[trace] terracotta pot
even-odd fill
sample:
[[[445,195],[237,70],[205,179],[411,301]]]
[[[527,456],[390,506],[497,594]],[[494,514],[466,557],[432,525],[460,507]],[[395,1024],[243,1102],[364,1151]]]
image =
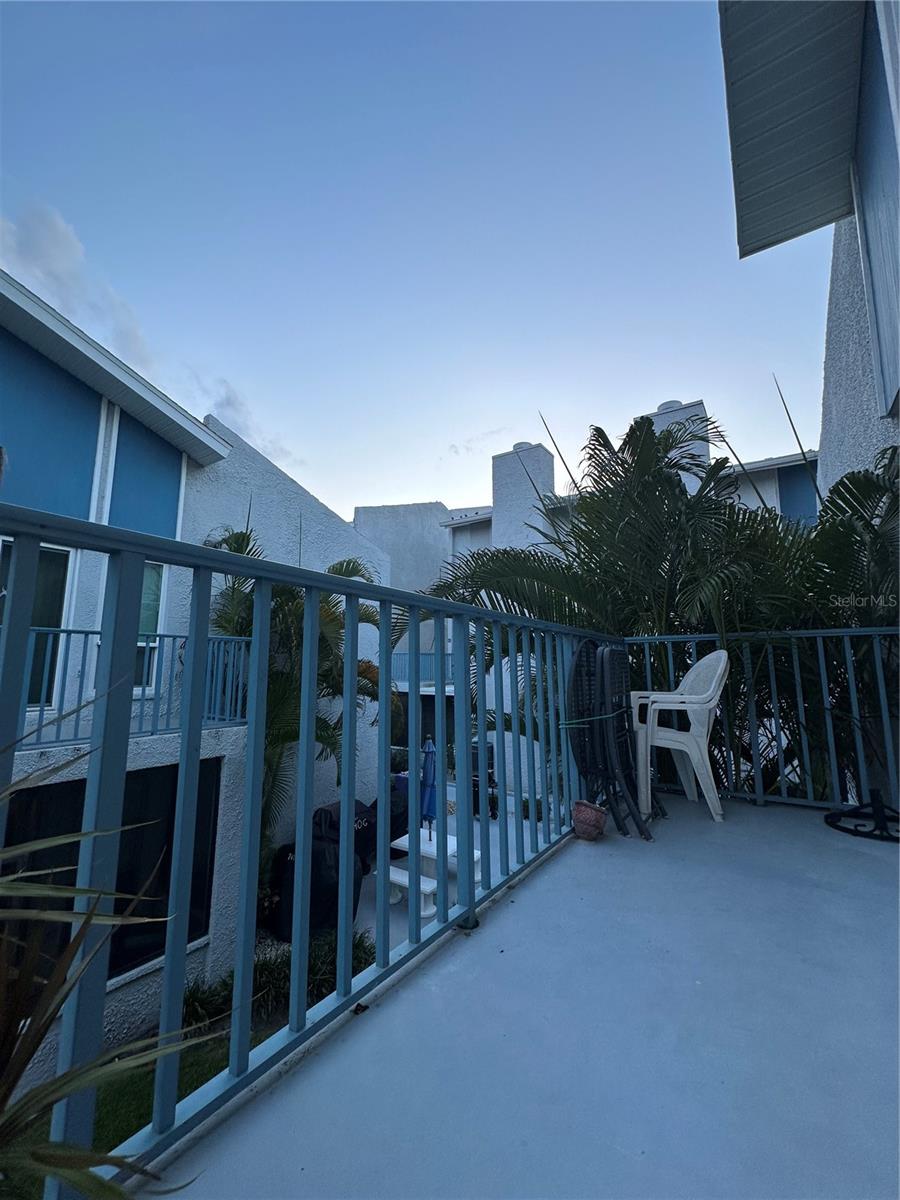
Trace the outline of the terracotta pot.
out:
[[[597,805],[581,800],[575,802],[573,813],[573,824],[576,835],[586,840],[595,840],[602,835],[605,827],[606,817],[606,810]]]

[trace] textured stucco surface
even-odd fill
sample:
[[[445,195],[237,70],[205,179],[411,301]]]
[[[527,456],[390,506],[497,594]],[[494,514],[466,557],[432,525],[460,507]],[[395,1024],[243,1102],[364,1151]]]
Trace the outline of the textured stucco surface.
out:
[[[868,323],[864,285],[855,217],[849,217],[835,224],[828,306],[823,385],[822,416],[818,469],[819,488],[824,493],[847,471],[871,468],[879,451],[898,441],[897,417],[884,417],[877,392]]]
[[[356,507],[353,524],[358,532],[383,550],[390,560],[390,586],[409,591],[425,590],[439,578],[440,572],[450,553],[450,531],[442,525],[450,519],[450,512],[442,502]]]
[[[209,933],[189,952],[188,977],[202,976],[214,981],[232,967],[237,913],[240,831],[245,775],[246,729],[239,727],[204,731],[201,744],[201,758],[222,758]],[[104,1022],[106,1044],[115,1045],[134,1038],[153,1027],[158,1018],[162,963],[158,959],[112,981],[108,986]],[[87,759],[71,762],[79,748],[68,747],[19,753],[15,760],[15,778],[58,764],[61,768],[53,778],[53,783],[86,777]],[[169,764],[178,760],[179,738],[177,734],[131,739],[127,769],[131,771]],[[25,1082],[29,1087],[53,1073],[58,1045],[56,1025],[44,1043]]]
[[[532,545],[540,539],[528,525],[542,525],[535,508],[538,500],[536,492],[542,495],[552,494],[555,488],[553,455],[541,444],[534,444],[492,456],[492,517],[491,540],[494,547],[523,547]]]
[[[897,876],[895,848],[836,835],[815,812],[729,803],[724,824],[715,825],[701,806],[675,801],[651,844],[611,835],[596,843],[572,841],[489,908],[471,936],[459,934],[262,1094],[254,1097],[164,1170],[171,1183],[192,1179],[182,1194],[189,1200],[383,1197],[636,1200],[894,1200],[897,1194]]]

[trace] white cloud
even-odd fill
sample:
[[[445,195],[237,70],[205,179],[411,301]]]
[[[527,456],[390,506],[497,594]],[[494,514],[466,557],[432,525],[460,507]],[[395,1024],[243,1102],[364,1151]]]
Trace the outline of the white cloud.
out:
[[[153,359],[136,315],[121,295],[107,282],[90,270],[83,245],[73,228],[55,208],[33,203],[22,211],[17,222],[0,216],[0,266],[136,369],[145,371],[153,365]]]
[[[277,438],[267,433],[259,424],[249,402],[228,379],[220,377],[210,384],[195,375],[196,385],[211,407],[211,414],[272,461],[288,472],[292,472],[306,466],[306,461],[298,456]]]
[[[174,370],[150,351],[138,318],[126,300],[106,281],[90,268],[84,246],[74,229],[54,207],[34,203],[23,210],[15,222],[0,215],[0,266],[138,371],[164,378],[183,378],[187,373],[201,406],[208,406],[219,420],[285,470],[295,471],[307,464],[259,424],[249,403],[227,379],[220,377],[210,383],[188,368]]]

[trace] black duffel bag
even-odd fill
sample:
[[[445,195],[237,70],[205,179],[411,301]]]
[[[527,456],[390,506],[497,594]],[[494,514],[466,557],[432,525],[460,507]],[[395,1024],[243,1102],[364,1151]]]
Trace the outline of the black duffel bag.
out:
[[[338,842],[313,837],[311,851],[310,900],[310,930],[312,934],[335,931],[337,923],[340,863]],[[293,844],[279,847],[273,865],[273,890],[279,899],[273,913],[272,932],[280,941],[289,942],[292,936],[293,896],[295,868],[295,852]],[[354,855],[353,902],[353,919],[357,913],[363,876],[365,872],[364,865],[358,855]]]

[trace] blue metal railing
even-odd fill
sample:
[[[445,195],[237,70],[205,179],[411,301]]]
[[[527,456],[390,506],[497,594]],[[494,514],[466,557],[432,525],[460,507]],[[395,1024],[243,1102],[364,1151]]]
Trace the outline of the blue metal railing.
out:
[[[27,686],[21,698],[17,734],[20,750],[43,746],[79,743],[90,740],[94,699],[94,676],[100,643],[100,631],[35,627],[28,631],[24,668]],[[140,635],[136,640],[132,679],[131,736],[146,736],[177,731],[179,727],[185,639],[181,634]],[[241,724],[246,718],[245,689],[249,639],[215,636],[208,638],[203,711],[203,726]]]
[[[419,652],[418,656],[419,666],[419,684],[433,685],[436,679],[437,659],[435,652]],[[410,677],[410,653],[405,651],[395,651],[392,656],[392,678],[398,682],[408,682]],[[452,669],[452,654],[443,653],[444,675],[448,677]]]
[[[728,794],[762,803],[774,801],[828,808],[869,802],[871,790],[877,788],[883,800],[897,808],[898,684],[900,653],[897,627],[789,631],[757,634],[647,636],[624,639],[631,649],[632,681],[637,689],[672,690],[698,657],[722,647],[729,652],[730,670],[711,741],[711,761],[721,787]]]
[[[612,641],[606,636],[274,563],[0,504],[0,529],[14,537],[0,646],[0,789],[12,777],[13,755],[2,750],[13,740],[30,677],[24,655],[41,541],[106,554],[108,561],[90,735],[91,756],[83,811],[90,831],[119,828],[135,699],[133,684],[144,562],[184,567],[191,576],[190,627],[184,643],[180,704],[180,749],[159,1024],[160,1037],[170,1041],[182,1025],[200,734],[206,715],[239,693],[246,704],[247,740],[241,754],[243,783],[238,878],[228,880],[238,898],[228,1068],[179,1101],[179,1053],[164,1056],[156,1065],[152,1122],[117,1149],[147,1161],[166,1149],[437,940],[461,925],[472,927],[479,907],[569,835],[580,784],[565,731],[567,672],[583,637]],[[379,607],[378,660],[390,663],[392,618],[402,615],[410,632],[409,693],[419,694],[424,680],[416,639],[423,619],[435,622],[436,916],[423,916],[420,901],[424,872],[417,837],[411,837],[407,870],[408,926],[406,939],[393,945],[389,918],[391,851],[390,716],[393,698],[391,671],[380,671],[377,678],[375,964],[354,975],[352,959],[357,733],[359,600]],[[252,1047],[251,1022],[270,658],[272,588],[278,584],[304,592],[294,797],[295,859],[292,902],[290,1003],[285,1027]],[[307,997],[311,909],[311,852],[320,683],[320,600],[343,596],[344,608],[339,873],[337,904],[337,977],[335,992],[310,1008]],[[89,930],[85,946],[95,954],[67,1004],[60,1038],[59,1071],[87,1061],[101,1049],[108,952],[97,930]],[[513,777],[512,839],[501,819],[497,860],[493,865],[485,798],[481,798],[480,851],[477,855],[471,754],[456,755],[455,844],[451,854],[448,827],[448,755],[451,742],[468,747],[475,737],[481,774],[492,737],[498,781]],[[252,580],[253,622],[247,662],[205,644],[213,574]],[[115,890],[119,839],[88,838],[79,847],[78,882],[85,889]],[[54,1139],[87,1146],[93,1133],[94,1097],[84,1092],[59,1104],[51,1128]],[[523,738],[498,736],[491,729],[499,696],[509,725],[517,730],[521,688],[526,695],[528,793],[523,794]],[[420,830],[422,806],[419,771],[409,772],[406,823],[410,831]],[[409,762],[417,762],[420,748],[417,705],[409,706]],[[441,697],[454,690],[452,729]],[[452,620],[452,654],[446,654],[445,623]],[[232,855],[215,870],[235,870]],[[51,1184],[47,1197],[60,1196],[60,1184]],[[535,772],[535,757],[552,768]],[[97,854],[98,840],[113,846]],[[165,655],[153,667],[165,672]]]

